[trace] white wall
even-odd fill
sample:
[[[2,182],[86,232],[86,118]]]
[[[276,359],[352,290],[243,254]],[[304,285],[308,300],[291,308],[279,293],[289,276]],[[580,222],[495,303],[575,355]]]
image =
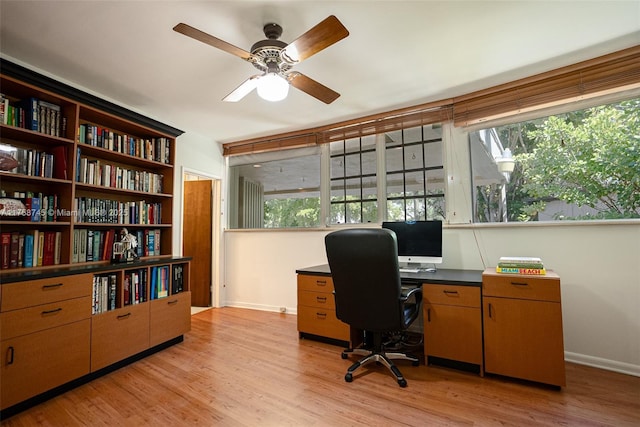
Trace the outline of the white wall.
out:
[[[472,225],[444,226],[444,262],[440,268],[481,269],[494,266],[500,256],[540,256],[548,267],[556,271],[561,278],[565,355],[567,360],[640,376],[640,259],[640,223],[632,220],[606,223],[526,224]],[[253,231],[225,231],[226,274],[223,282],[226,287],[226,305],[277,311],[281,306],[294,313],[297,309],[296,269],[326,263],[323,238],[330,230],[282,231],[267,230]]]

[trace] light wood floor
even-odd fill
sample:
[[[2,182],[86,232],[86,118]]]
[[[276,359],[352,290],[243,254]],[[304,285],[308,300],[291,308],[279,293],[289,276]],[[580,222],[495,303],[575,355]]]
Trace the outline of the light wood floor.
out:
[[[4,421],[2,426],[76,426],[180,426],[184,425],[219,426],[440,426],[444,425],[577,426],[640,426],[640,378],[567,363],[567,387],[560,390],[493,376],[482,378],[474,374],[433,366],[412,367],[409,363],[398,364],[409,384],[407,388],[400,388],[384,367],[374,365],[357,376],[352,383],[346,383],[342,377],[351,362],[340,358],[341,348],[308,340],[298,340],[296,328],[296,316],[234,308],[222,308],[200,312],[192,317],[192,331],[185,335],[184,342],[77,388]]]

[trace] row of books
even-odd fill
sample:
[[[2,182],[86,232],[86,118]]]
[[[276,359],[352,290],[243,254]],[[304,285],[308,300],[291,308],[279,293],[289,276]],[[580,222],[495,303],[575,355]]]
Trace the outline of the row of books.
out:
[[[147,269],[138,269],[134,270],[128,270],[124,272],[123,295],[123,302],[125,306],[139,303],[147,301],[146,292],[145,292],[147,284]]]
[[[169,295],[169,283],[171,277],[169,271],[169,266],[153,266],[150,270],[151,279],[150,282],[150,300],[166,297]]]
[[[501,257],[496,268],[496,272],[500,273],[511,274],[536,275],[546,275],[546,270],[542,261],[541,258],[535,257]]]
[[[149,203],[143,200],[137,201],[122,202],[117,200],[83,197],[79,197],[74,199],[74,208],[77,222],[85,222],[119,224],[162,224],[162,207],[161,203]]]
[[[37,177],[48,178],[67,179],[66,147],[62,146],[51,147],[50,152],[23,148],[4,143],[0,145],[0,151],[2,151],[5,157],[4,162],[11,160],[12,168],[2,170],[7,172]]]
[[[113,245],[116,241],[120,241],[119,233],[115,229],[103,230],[99,230],[80,228],[73,231],[73,243],[71,263],[79,263],[97,261],[111,261],[113,254]],[[161,233],[160,229],[148,229],[142,230],[130,231],[136,237],[137,243],[136,252],[139,257],[157,256],[161,254]]]
[[[62,114],[60,106],[34,97],[31,97],[18,100],[11,100],[4,94],[0,93],[0,119],[2,124],[18,127],[58,137],[66,133],[66,119]]]
[[[93,278],[93,293],[92,314],[99,314],[116,308],[117,288],[117,276],[115,272],[105,274],[95,275]]]
[[[26,268],[60,264],[61,249],[62,241],[62,232],[34,230],[30,230],[24,233],[16,231],[0,233],[0,269]]]
[[[9,197],[14,201],[11,204],[11,209],[7,210],[3,207],[0,213],[2,218],[35,222],[55,222],[66,213],[60,210],[58,203],[58,194],[48,195],[41,193],[15,191],[8,196],[3,189],[0,193],[0,197]]]
[[[78,142],[145,159],[168,164],[170,161],[170,142],[168,138],[161,137],[148,139],[138,138],[129,135],[117,133],[110,129],[88,123],[84,123],[79,126],[78,133]]]
[[[103,162],[104,161],[79,156],[76,181],[82,183],[107,187],[114,188],[147,192],[152,193],[162,193],[163,183],[163,176],[155,173],[133,169],[129,169],[116,165]]]

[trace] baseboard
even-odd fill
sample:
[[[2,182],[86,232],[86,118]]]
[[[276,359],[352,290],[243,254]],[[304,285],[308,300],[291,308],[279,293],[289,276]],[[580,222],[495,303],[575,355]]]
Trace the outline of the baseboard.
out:
[[[259,304],[255,304],[238,302],[227,302],[223,305],[227,307],[243,308],[263,311],[274,312],[282,313],[281,306],[275,306]],[[285,314],[290,314],[297,315],[297,307],[285,307]]]
[[[565,361],[572,362],[578,364],[589,366],[619,373],[640,377],[640,366],[632,364],[606,359],[570,352],[565,352]]]

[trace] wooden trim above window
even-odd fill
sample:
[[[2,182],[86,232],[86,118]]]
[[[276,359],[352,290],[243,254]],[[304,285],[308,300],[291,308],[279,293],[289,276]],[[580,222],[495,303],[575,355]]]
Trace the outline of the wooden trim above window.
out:
[[[330,125],[223,144],[223,155],[228,156],[302,147],[423,125],[454,120],[454,126],[467,126],[494,119],[550,107],[573,101],[590,98],[620,91],[640,88],[640,45],[572,65],[457,97],[367,116]]]
[[[260,137],[223,144],[223,155],[229,156],[284,149],[297,148],[347,139],[405,128],[452,120],[451,99],[419,105],[341,122],[325,126],[273,135],[266,137]]]
[[[454,98],[453,103],[455,126],[467,126],[497,118],[558,105],[573,101],[604,95],[613,91],[629,90],[640,87],[640,45],[624,50],[533,76]]]

